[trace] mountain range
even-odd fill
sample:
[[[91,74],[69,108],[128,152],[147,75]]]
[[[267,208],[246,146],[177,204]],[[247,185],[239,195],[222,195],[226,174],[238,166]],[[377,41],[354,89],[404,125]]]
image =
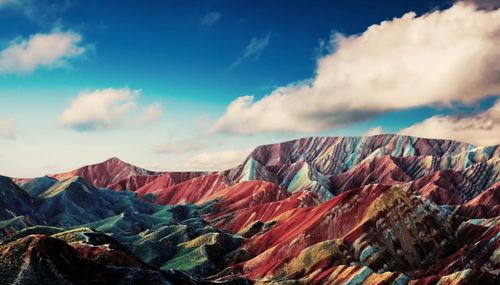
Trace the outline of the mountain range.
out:
[[[0,284],[54,283],[59,284],[260,284],[500,284],[500,146],[477,147],[463,142],[394,135],[378,135],[366,137],[314,137],[257,147],[240,165],[228,170],[209,172],[163,172],[146,170],[115,158],[67,172],[35,178],[16,178],[0,176]]]

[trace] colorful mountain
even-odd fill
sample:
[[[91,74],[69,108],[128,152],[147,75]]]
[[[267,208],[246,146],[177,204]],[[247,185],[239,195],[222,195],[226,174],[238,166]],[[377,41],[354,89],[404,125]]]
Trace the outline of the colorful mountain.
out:
[[[462,142],[393,135],[380,135],[368,137],[315,137],[257,147],[241,164],[232,169],[216,172],[154,172],[131,165],[116,158],[68,172],[31,179],[0,177],[0,264],[0,283],[25,283],[34,280],[65,284],[142,284],[148,282],[155,284],[370,284],[500,284],[500,146],[478,147]]]
[[[113,157],[101,163],[90,165],[64,173],[46,175],[49,177],[59,180],[64,180],[75,176],[79,176],[95,187],[101,187],[122,190],[121,187],[129,185],[142,184],[148,182],[157,175],[162,173],[151,171],[126,163],[115,157]],[[132,180],[132,183],[126,180]]]

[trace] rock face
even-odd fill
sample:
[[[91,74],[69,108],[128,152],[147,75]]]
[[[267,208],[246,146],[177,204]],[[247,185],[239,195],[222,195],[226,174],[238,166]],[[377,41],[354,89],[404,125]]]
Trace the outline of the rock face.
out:
[[[0,283],[22,282],[28,280],[49,280],[54,283],[104,284],[109,283],[208,284],[212,282],[234,284],[262,283],[281,284],[500,284],[500,147],[475,147],[467,143],[393,135],[379,135],[368,137],[316,137],[257,147],[238,167],[220,172],[153,172],[123,162],[116,158],[65,173],[30,179],[0,177],[0,235],[4,237],[0,242]]]

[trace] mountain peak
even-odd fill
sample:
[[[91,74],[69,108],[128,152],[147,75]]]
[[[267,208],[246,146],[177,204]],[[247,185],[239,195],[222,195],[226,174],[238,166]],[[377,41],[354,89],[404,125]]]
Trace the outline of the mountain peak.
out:
[[[114,163],[127,164],[129,164],[125,162],[117,157],[112,157],[102,162],[103,163]]]
[[[159,174],[158,172],[150,171],[130,164],[123,161],[116,157],[112,157],[102,162],[85,166],[68,172],[57,174],[47,175],[50,177],[60,180],[68,179],[74,176],[79,176],[91,185],[95,187],[102,187],[106,188],[116,182],[132,176],[141,175],[155,175]]]

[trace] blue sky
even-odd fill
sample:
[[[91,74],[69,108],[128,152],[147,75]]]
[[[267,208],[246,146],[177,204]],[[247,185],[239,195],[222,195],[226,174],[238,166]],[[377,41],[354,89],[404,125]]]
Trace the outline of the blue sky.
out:
[[[19,177],[61,172],[116,156],[131,163],[152,169],[171,170],[221,169],[235,166],[254,146],[307,136],[357,135],[385,133],[397,133],[464,140],[480,145],[500,143],[496,130],[500,115],[496,101],[500,88],[497,45],[500,26],[496,1],[455,2],[447,1],[311,1],[150,1],[60,1],[0,0],[0,174]]]

